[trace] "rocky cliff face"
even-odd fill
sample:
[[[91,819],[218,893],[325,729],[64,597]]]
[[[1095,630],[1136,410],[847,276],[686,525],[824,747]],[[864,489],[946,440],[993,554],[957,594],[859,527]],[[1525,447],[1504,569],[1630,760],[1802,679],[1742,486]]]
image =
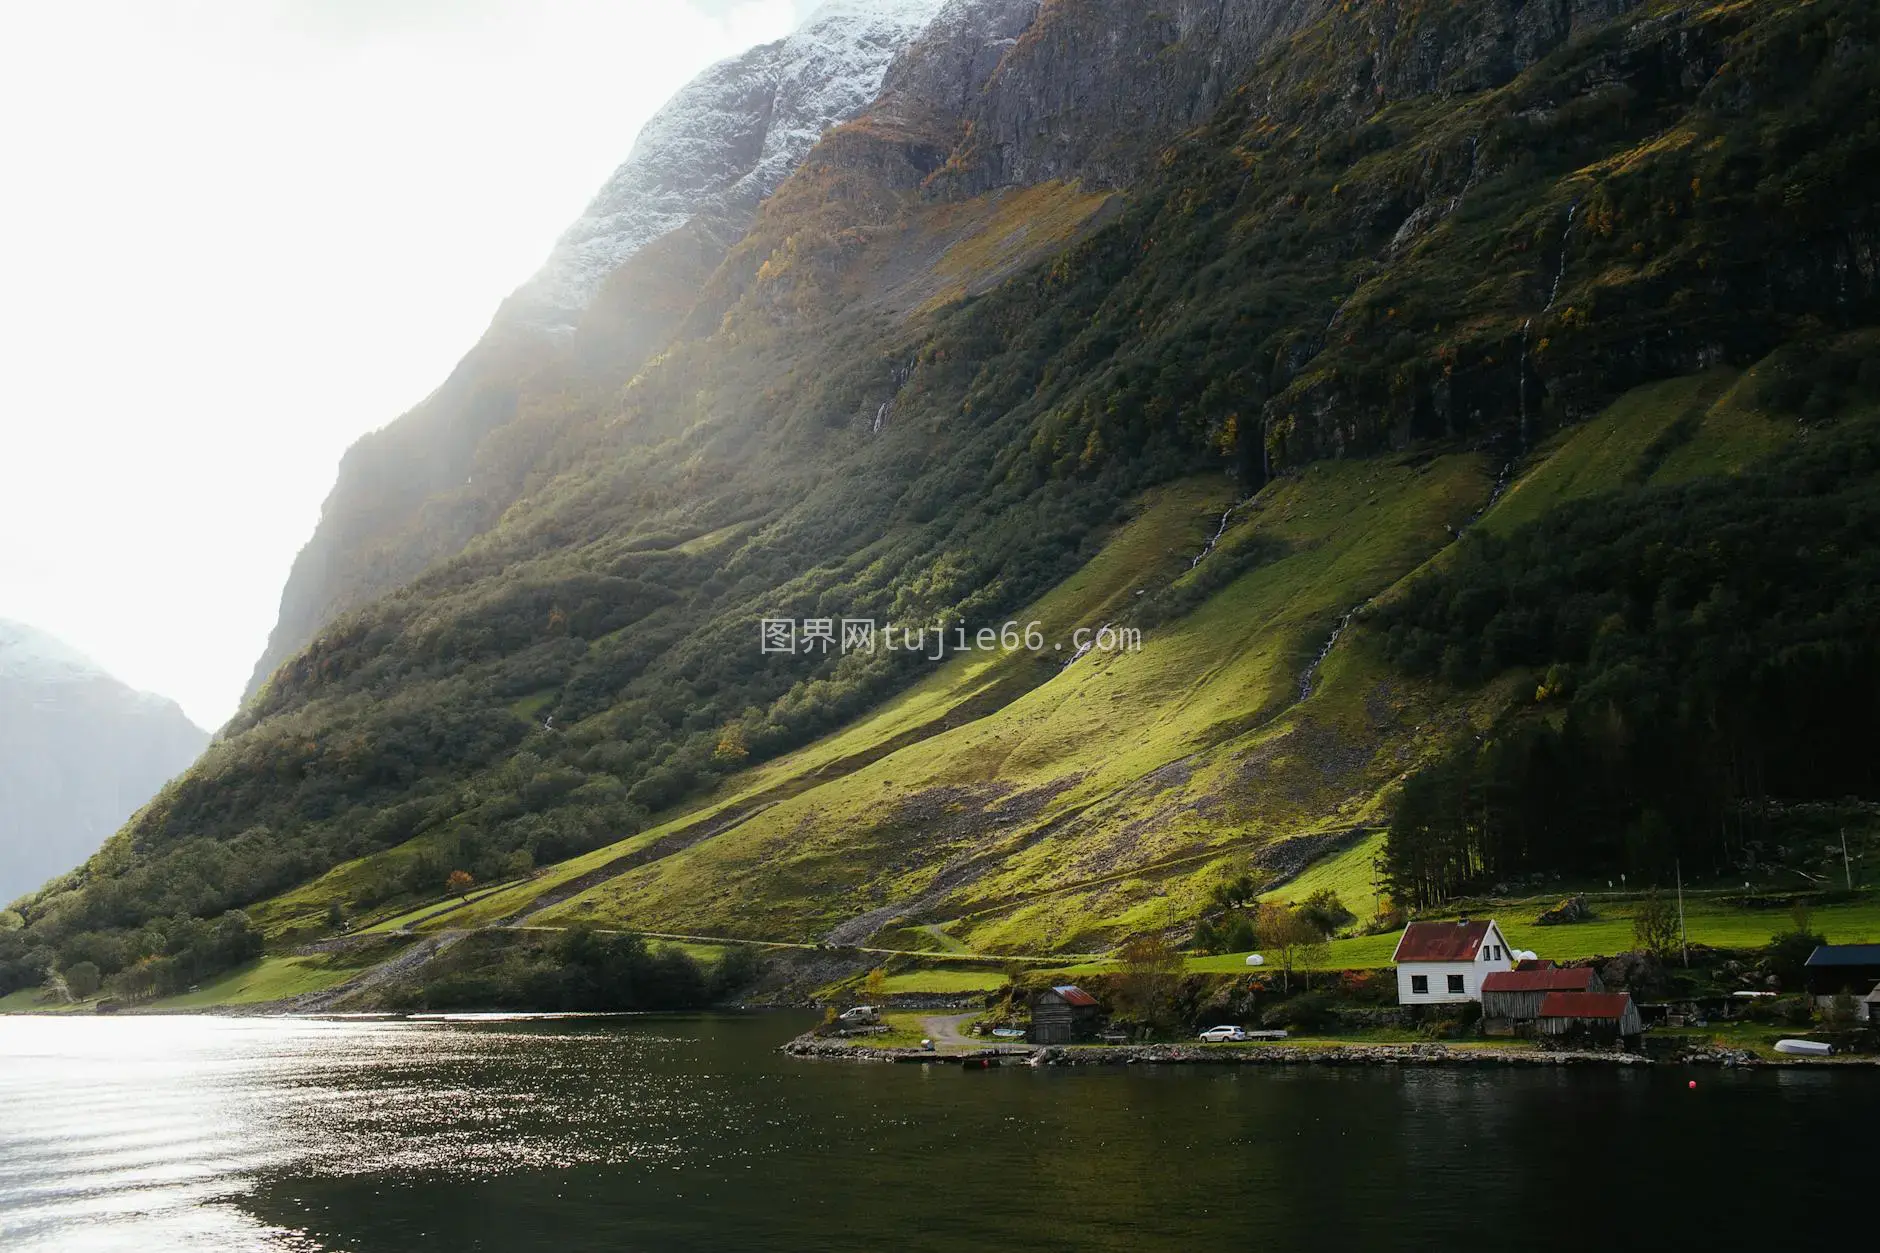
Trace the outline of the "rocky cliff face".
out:
[[[877,97],[889,65],[936,13],[941,0],[831,0],[791,36],[711,67],[674,97],[642,130],[628,158],[557,244],[542,269],[504,303],[487,334],[436,392],[392,425],[363,438],[346,454],[315,534],[297,558],[283,593],[279,620],[249,682],[247,697],[337,615],[403,584],[432,563],[454,553],[503,512],[529,470],[508,446],[485,447],[493,434],[529,412],[528,379],[550,362],[592,366],[597,391],[616,386],[658,346],[690,305],[686,298],[746,231],[759,203],[782,182],[830,127],[854,116]],[[570,381],[561,376],[547,385],[560,398]],[[586,333],[571,345],[567,339],[585,323]]]
[[[192,762],[209,739],[172,701],[132,690],[56,640],[23,625],[0,621],[0,905],[83,862],[166,782]]]
[[[1576,415],[1630,382],[1757,347],[1723,327],[1681,328],[1629,346],[1636,368],[1527,361],[1516,323],[1501,340],[1446,348],[1441,371],[1342,352],[1365,318],[1404,316],[1390,289],[1434,280],[1419,271],[1418,253],[1494,182],[1515,179],[1535,144],[1571,145],[1575,131],[1621,129],[1692,106],[1723,59],[1718,22],[1678,13],[1629,17],[1642,0],[1482,0],[1439,8],[1398,0],[1345,9],[1333,0],[857,0],[827,7],[793,37],[713,67],[654,118],[623,165],[446,383],[417,409],[349,450],[315,536],[297,560],[249,694],[337,617],[403,585],[486,531],[521,497],[549,451],[610,406],[622,385],[676,338],[709,339],[742,307],[768,328],[942,268],[939,236],[911,239],[909,204],[945,205],[1062,181],[1088,192],[1141,187],[1170,143],[1235,114],[1262,120],[1233,156],[1242,193],[1275,183],[1255,171],[1317,147],[1327,195],[1299,185],[1262,209],[1278,240],[1303,213],[1325,237],[1296,261],[1339,270],[1331,296],[1312,295],[1288,344],[1236,382],[1251,413],[1234,418],[1243,464],[1252,469],[1465,429],[1550,402]],[[1871,292],[1871,241],[1858,223],[1828,246],[1812,239],[1788,250],[1777,281]],[[1581,191],[1570,190],[1519,251],[1558,254],[1535,267],[1489,253],[1487,273],[1560,272],[1596,236],[1564,234],[1565,213]],[[1524,92],[1519,105],[1482,103],[1558,52],[1591,48],[1578,79]],[[1342,177],[1349,164],[1419,125],[1423,151],[1357,181]],[[1453,101],[1439,125],[1389,113],[1410,101]],[[1580,333],[1578,326],[1533,325],[1529,347]],[[909,245],[897,258],[866,250],[899,231]],[[1533,281],[1525,314],[1548,313],[1548,293]],[[1746,256],[1744,290],[1771,280]],[[1055,247],[1076,235],[1069,229],[1042,234]],[[1010,248],[1025,265],[1041,253]]]
[[[681,91],[643,128],[629,157],[559,241],[541,271],[510,299],[500,318],[557,332],[571,331],[607,277],[652,241],[690,224],[729,243],[741,235],[757,205],[777,187],[830,127],[857,114],[876,97],[889,63],[932,18],[939,0],[899,0],[885,5],[843,0],[824,6],[794,35],[711,67]]]

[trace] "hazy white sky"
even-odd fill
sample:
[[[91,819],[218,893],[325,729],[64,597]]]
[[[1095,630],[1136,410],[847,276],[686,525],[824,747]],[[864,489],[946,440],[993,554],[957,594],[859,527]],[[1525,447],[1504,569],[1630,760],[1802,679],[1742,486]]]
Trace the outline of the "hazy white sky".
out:
[[[789,31],[814,3],[797,0],[50,0],[0,7],[0,614],[53,632],[135,686],[171,696],[208,729],[228,718],[272,625],[288,566],[312,530],[343,449],[359,435],[391,420],[434,387],[628,150],[641,123],[707,63]]]

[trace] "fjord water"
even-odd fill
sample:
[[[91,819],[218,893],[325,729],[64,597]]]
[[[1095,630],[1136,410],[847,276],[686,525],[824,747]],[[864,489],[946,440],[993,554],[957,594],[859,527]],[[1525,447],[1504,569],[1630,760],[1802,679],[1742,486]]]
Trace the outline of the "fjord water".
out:
[[[0,1019],[0,1247],[9,1250],[636,1250],[902,1248],[1192,1249],[1212,1244],[1277,1249],[1584,1248],[1590,1232],[1617,1246],[1783,1247],[1857,1230],[1880,1091],[1872,1072],[1153,1067],[995,1070],[796,1061],[773,1051],[807,1019],[776,1015],[530,1020],[336,1021],[220,1018]]]

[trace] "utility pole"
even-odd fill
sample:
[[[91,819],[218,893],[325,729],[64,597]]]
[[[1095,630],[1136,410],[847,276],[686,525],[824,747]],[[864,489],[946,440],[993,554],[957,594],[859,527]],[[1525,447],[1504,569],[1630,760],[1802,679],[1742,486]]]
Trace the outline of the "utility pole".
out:
[[[1846,877],[1847,890],[1852,891],[1851,870],[1851,863],[1848,856],[1845,827],[1842,827],[1840,832],[1844,862],[1844,873]]]
[[[1680,941],[1684,965],[1688,968],[1689,964],[1688,949],[1688,939],[1685,926],[1685,920],[1682,893],[1681,870],[1681,860],[1673,862],[1676,872],[1678,909],[1680,932]]]

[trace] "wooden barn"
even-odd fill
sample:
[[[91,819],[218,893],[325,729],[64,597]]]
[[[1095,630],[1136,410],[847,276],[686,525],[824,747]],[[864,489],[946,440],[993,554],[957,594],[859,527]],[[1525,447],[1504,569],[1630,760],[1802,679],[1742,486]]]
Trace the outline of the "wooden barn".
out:
[[[1557,968],[1550,965],[1490,973],[1483,978],[1481,994],[1484,1035],[1533,1035],[1542,1002],[1550,992],[1600,993],[1606,989],[1592,968]]]
[[[1822,945],[1815,948],[1806,961],[1804,971],[1808,993],[1818,998],[1828,998],[1845,991],[1859,998],[1880,983],[1880,944],[1856,944],[1852,945]]]
[[[1638,1037],[1643,1031],[1642,1019],[1629,994],[1567,991],[1548,992],[1541,1002],[1536,1019],[1536,1033],[1542,1037],[1590,1039],[1601,1042],[1617,1042]]]
[[[1084,990],[1073,985],[1059,985],[1044,990],[1034,995],[1031,1002],[1031,1042],[1038,1044],[1069,1044],[1089,1039],[1094,1036],[1100,1024],[1100,1008],[1096,999]]]

